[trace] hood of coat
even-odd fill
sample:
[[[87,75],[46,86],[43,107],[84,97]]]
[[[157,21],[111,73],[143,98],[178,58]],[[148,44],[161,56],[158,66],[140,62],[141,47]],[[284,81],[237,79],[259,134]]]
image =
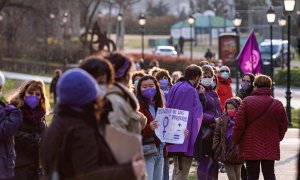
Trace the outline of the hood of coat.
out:
[[[121,94],[126,100],[130,105],[131,103],[132,108],[137,111],[139,108],[139,104],[137,99],[135,95],[124,85],[118,82],[117,82],[111,87],[107,88],[107,94]],[[127,94],[124,94],[125,93]]]

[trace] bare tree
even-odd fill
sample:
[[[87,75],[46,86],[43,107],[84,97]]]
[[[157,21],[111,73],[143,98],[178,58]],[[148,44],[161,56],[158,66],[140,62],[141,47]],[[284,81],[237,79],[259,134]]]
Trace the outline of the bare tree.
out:
[[[119,10],[119,12],[125,15],[126,10],[132,6],[134,4],[140,1],[141,0],[104,0],[104,2],[108,3],[115,4],[115,8],[116,6]],[[121,44],[119,44],[120,50],[123,50],[124,46],[124,36],[125,32],[124,23],[124,19],[121,23],[121,27],[119,28],[121,28],[120,33],[121,31],[120,39],[116,40]]]

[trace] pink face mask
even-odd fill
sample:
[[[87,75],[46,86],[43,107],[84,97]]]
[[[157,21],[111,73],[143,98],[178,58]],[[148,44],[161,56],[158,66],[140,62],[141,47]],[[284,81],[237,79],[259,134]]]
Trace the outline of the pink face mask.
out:
[[[232,118],[235,116],[236,112],[236,110],[227,110],[228,116]]]

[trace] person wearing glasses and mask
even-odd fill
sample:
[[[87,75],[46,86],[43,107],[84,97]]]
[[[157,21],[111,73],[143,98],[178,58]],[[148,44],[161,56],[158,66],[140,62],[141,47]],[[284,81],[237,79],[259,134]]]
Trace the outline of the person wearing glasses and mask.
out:
[[[224,111],[225,103],[226,100],[231,98],[232,96],[233,98],[232,87],[231,89],[232,80],[230,76],[230,71],[229,67],[225,66],[222,66],[219,71],[219,74],[217,75],[218,79],[218,86],[217,93],[220,99],[220,103],[223,111]]]
[[[203,75],[201,80],[201,84],[205,89],[204,95],[205,97],[206,103],[203,109],[203,119],[202,124],[195,143],[194,156],[198,163],[198,167],[197,171],[198,179],[205,180],[218,179],[218,162],[213,157],[213,151],[212,149],[214,133],[216,125],[218,119],[222,114],[221,106],[220,105],[219,98],[217,94],[213,89],[216,84],[213,80],[214,74],[212,67],[208,65],[204,65],[202,68]]]

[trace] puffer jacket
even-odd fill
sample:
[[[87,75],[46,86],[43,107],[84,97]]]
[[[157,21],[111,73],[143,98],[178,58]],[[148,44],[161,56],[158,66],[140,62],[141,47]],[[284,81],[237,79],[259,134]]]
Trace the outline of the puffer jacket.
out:
[[[240,149],[240,153],[244,160],[280,160],[280,142],[284,137],[287,130],[288,124],[286,112],[282,104],[279,100],[275,99],[271,96],[271,89],[267,88],[259,88],[254,90],[252,94],[244,99],[241,104],[236,115],[236,119],[233,130],[233,139],[234,143],[238,144]]]
[[[16,108],[14,108],[8,109],[1,105],[0,106],[0,179],[8,179],[13,177],[14,175],[14,170],[15,160],[16,156],[14,148],[14,136],[22,123],[22,115],[20,110]],[[5,104],[1,102],[1,104],[3,104],[4,105]]]

